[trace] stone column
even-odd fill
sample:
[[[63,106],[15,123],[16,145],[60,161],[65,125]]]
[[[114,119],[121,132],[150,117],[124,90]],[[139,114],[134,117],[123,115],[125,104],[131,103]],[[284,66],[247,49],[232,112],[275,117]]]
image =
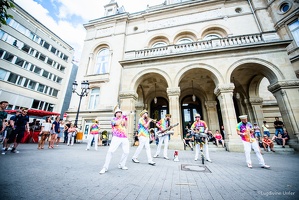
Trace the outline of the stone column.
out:
[[[245,113],[241,113],[241,115],[246,115],[244,114],[248,115],[248,121],[251,122],[252,122],[253,119],[254,121],[252,106],[251,108],[250,100],[248,99],[244,99],[244,101],[246,108],[247,112],[246,110]]]
[[[180,88],[178,87],[174,87],[176,88],[167,88],[167,92],[169,101],[169,112],[171,115],[171,124],[181,123],[180,112],[179,98],[180,94]],[[179,124],[178,126],[174,127],[174,134],[175,135],[171,136],[171,139],[169,143],[169,149],[172,149],[183,150],[183,144],[181,136],[182,130],[181,125]]]
[[[234,84],[232,83],[228,83],[230,84],[225,84],[219,85],[215,88],[214,92],[215,94],[218,98],[220,104],[222,117],[223,119],[223,123],[226,135],[226,142],[225,140],[227,150],[230,151],[234,151],[243,152],[243,146],[240,138],[237,134],[236,128],[237,122],[234,104],[233,101],[233,96]]]
[[[299,87],[299,81],[297,80],[290,80],[288,81],[279,81],[275,83],[268,86],[268,90],[273,93],[277,100],[280,112],[281,112],[282,117],[282,121],[283,121],[288,132],[291,138],[289,142],[290,146],[291,146],[297,150],[299,150],[298,140],[299,138],[299,123],[298,125],[299,119],[299,91],[298,93]]]
[[[120,101],[120,107],[123,113],[123,114],[127,115],[128,119],[127,124],[127,131],[128,137],[130,141],[133,141],[134,128],[134,123],[136,115],[135,110],[135,105],[138,95],[133,91],[121,91],[119,95]]]
[[[218,129],[220,132],[219,126],[217,112],[217,107],[216,109],[217,102],[215,101],[205,101],[205,104],[207,112],[207,122],[206,120],[208,128],[214,132]]]
[[[254,123],[256,122],[261,129],[261,133],[262,132],[262,128],[261,127],[263,124],[264,117],[263,114],[262,106],[263,98],[257,97],[252,97],[248,100],[250,101],[253,113],[253,117],[251,122]]]

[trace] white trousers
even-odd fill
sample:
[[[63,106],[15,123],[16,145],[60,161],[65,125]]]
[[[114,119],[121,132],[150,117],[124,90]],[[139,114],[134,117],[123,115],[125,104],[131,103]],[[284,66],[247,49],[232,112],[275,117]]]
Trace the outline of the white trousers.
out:
[[[107,153],[104,166],[102,167],[108,170],[109,166],[112,156],[112,155],[117,149],[121,144],[122,146],[123,153],[120,161],[119,164],[123,167],[125,166],[126,162],[129,152],[129,142],[128,138],[122,138],[114,136],[113,136]]]
[[[167,156],[168,152],[166,151],[168,151],[169,135],[165,135],[161,137],[159,137],[159,141],[156,153],[155,155],[159,155],[160,153],[163,142],[164,140],[164,149],[163,156],[165,157],[169,157]]]
[[[147,156],[148,160],[148,163],[154,162],[153,161],[151,154],[151,151],[149,143],[149,137],[140,136],[139,139],[139,146],[137,148],[133,157],[133,159],[138,158],[139,155],[144,146],[145,146]]]
[[[208,146],[208,141],[206,137],[205,142],[205,144],[203,146],[204,154],[206,159],[209,160],[210,160]],[[200,144],[196,144],[195,147],[195,159],[198,159],[199,154],[200,150]]]
[[[72,135],[75,135],[74,132],[69,132],[68,134],[68,138],[67,145],[69,145],[71,141],[71,145],[75,144],[74,143],[74,137],[76,137]]]
[[[87,149],[90,149],[92,140],[94,139],[95,150],[97,150],[98,146],[98,138],[99,134],[89,134],[88,137]]]
[[[244,147],[245,155],[247,164],[252,164],[250,156],[251,150],[252,149],[253,149],[258,159],[260,165],[262,166],[266,165],[265,164],[263,157],[260,152],[257,140],[256,142],[251,142],[253,143],[247,142],[242,140]]]

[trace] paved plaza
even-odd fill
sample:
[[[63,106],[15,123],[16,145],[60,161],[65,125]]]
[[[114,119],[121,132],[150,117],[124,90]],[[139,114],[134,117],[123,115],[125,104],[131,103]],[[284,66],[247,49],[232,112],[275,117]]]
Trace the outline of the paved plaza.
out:
[[[21,144],[18,149],[21,153],[15,154],[9,152],[5,155],[0,156],[1,175],[0,189],[1,187],[0,199],[4,200],[15,199],[53,199],[57,200],[64,199],[125,199],[130,200],[137,199],[141,200],[150,199],[154,200],[179,199],[213,199],[217,200],[224,199],[299,199],[299,154],[287,154],[265,153],[264,157],[266,164],[271,165],[271,170],[259,168],[256,156],[252,153],[253,169],[246,168],[245,157],[243,153],[223,152],[209,152],[213,163],[205,163],[206,168],[198,161],[194,161],[194,152],[189,150],[179,152],[179,162],[175,162],[171,159],[155,158],[156,166],[152,166],[147,163],[146,154],[144,148],[138,159],[140,163],[132,163],[131,158],[137,147],[130,147],[130,152],[127,164],[128,170],[122,170],[117,167],[122,151],[120,147],[114,154],[108,172],[100,176],[99,172],[103,166],[108,146],[100,146],[96,152],[93,147],[90,151],[85,150],[87,144],[77,144],[70,146],[61,143],[57,148],[51,149],[37,150],[37,144]],[[169,150],[169,157],[173,158],[174,150]],[[151,149],[154,156],[156,146],[152,145]]]

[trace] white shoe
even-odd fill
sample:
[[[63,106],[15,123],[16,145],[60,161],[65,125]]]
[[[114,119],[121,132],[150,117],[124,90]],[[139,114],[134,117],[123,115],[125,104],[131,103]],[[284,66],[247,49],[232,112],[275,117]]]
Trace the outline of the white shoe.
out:
[[[199,159],[197,158],[193,159],[196,161]]]
[[[86,149],[87,152],[89,149]]]
[[[147,164],[151,165],[155,165],[157,163],[153,162],[150,162]]]
[[[205,160],[211,163],[213,162],[209,159]]]
[[[135,163],[139,163],[139,159],[138,161],[137,158],[132,158],[132,161]]]
[[[108,171],[106,168],[104,168],[98,173],[103,174]]]
[[[168,157],[164,157],[164,159],[169,160],[169,158]]]
[[[159,155],[155,155],[152,157],[156,158],[160,156]]]
[[[261,166],[261,168],[269,169],[271,167],[268,165],[265,165]]]
[[[121,164],[118,164],[118,167],[119,169],[128,170],[128,167],[125,166],[121,166]]]

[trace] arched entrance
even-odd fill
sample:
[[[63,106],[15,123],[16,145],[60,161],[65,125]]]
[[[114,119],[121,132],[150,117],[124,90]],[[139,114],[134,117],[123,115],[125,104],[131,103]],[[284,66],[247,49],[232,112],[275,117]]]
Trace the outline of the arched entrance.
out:
[[[202,108],[200,99],[197,98],[197,96],[194,102],[191,95],[187,95],[189,96],[184,97],[181,102],[181,108],[182,122],[183,138],[184,138],[186,134],[185,129],[189,122],[193,123],[194,121],[194,115],[198,113],[202,115]]]

